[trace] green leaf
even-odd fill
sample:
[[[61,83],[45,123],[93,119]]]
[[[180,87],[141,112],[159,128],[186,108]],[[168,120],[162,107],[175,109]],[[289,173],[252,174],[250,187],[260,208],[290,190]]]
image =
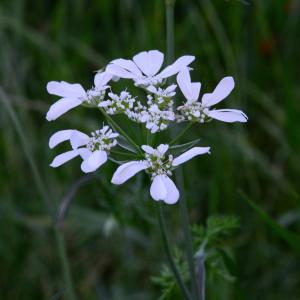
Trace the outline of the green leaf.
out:
[[[178,154],[186,151],[190,149],[195,146],[195,145],[199,143],[200,139],[195,139],[197,140],[194,140],[188,143],[177,145],[172,146],[170,147],[170,151],[174,154]]]
[[[255,211],[259,216],[272,230],[276,235],[286,241],[289,245],[296,253],[300,255],[300,238],[296,235],[277,223],[264,211],[258,206],[247,196],[242,192],[241,191],[239,192],[243,199],[248,203],[250,207],[254,209]]]

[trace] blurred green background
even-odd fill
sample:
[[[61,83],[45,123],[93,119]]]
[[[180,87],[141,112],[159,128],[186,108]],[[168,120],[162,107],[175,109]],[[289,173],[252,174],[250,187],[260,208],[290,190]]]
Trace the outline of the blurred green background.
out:
[[[112,59],[120,57],[129,58],[143,50],[158,49],[166,53],[164,0],[139,1],[135,0],[59,1],[0,0],[0,157],[0,298],[5,300],[66,299],[62,272],[49,211],[56,215],[60,204],[66,198],[73,199],[62,228],[76,292],[79,299],[158,299],[162,289],[151,281],[152,276],[158,276],[166,260],[157,224],[154,201],[150,200],[147,179],[144,175],[137,176],[122,187],[111,186],[110,181],[115,165],[108,163],[94,175],[83,177],[77,159],[58,169],[51,169],[48,165],[59,150],[49,151],[48,137],[57,130],[71,128],[87,131],[94,129],[104,121],[97,112],[87,109],[77,109],[52,123],[45,121],[45,114],[50,104],[58,99],[47,94],[45,87],[49,80],[62,80],[82,83],[87,89],[92,83],[93,73]],[[300,202],[299,198],[300,158],[300,55],[299,46],[300,26],[299,21],[300,3],[296,0],[215,0],[177,0],[175,7],[175,57],[185,54],[195,55],[193,79],[202,81],[202,91],[210,91],[223,76],[233,75],[237,83],[234,92],[222,107],[240,108],[249,115],[248,124],[228,124],[217,122],[194,126],[182,141],[202,138],[201,145],[211,145],[212,155],[194,160],[184,166],[186,191],[191,220],[196,224],[204,224],[208,216],[215,214],[230,214],[240,218],[240,229],[226,241],[235,259],[232,273],[236,280],[228,282],[212,278],[207,280],[207,299],[252,299],[293,300],[300,299],[300,269],[299,254]],[[169,231],[173,245],[183,248],[178,205],[165,207]],[[254,207],[253,203],[265,212],[271,219]],[[50,209],[45,204],[48,198],[50,203]],[[174,296],[169,299],[182,299]]]

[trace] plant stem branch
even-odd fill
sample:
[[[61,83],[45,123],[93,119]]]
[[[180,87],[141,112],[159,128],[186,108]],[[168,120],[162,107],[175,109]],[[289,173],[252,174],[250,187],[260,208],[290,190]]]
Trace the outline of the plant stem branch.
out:
[[[107,120],[110,125],[117,131],[129,142],[140,152],[138,153],[142,153],[140,147],[134,142],[132,138],[128,136],[126,132],[114,121],[112,117],[105,113],[105,111],[101,108],[99,108],[100,110],[103,114]]]
[[[169,144],[170,146],[176,143],[189,129],[193,124],[194,123],[189,123],[186,127],[182,129],[179,133]]]
[[[183,173],[181,168],[179,168],[176,173],[176,180],[180,191],[181,197],[179,201],[181,221],[185,240],[186,252],[191,282],[192,292],[194,299],[199,299],[198,294],[195,267],[194,256],[192,244],[192,238],[190,232],[189,223],[189,219],[186,200],[184,192]]]
[[[167,51],[166,60],[168,64],[171,64],[174,58],[174,10],[175,0],[165,0],[166,14],[166,45]]]
[[[184,297],[184,299],[190,300],[192,299],[184,283],[175,263],[173,259],[172,254],[170,248],[170,244],[167,235],[166,227],[164,217],[162,203],[157,203],[159,204],[156,204],[159,223],[159,225],[162,237],[163,242],[170,267],[177,281],[180,288],[181,292]]]
[[[187,209],[186,200],[184,197],[184,187],[183,180],[182,169],[179,169],[176,173],[176,177],[180,192],[181,192],[181,199],[179,200],[181,220],[183,228],[186,247],[186,251],[188,262],[191,284],[192,290],[192,294],[194,299],[199,299],[198,297],[196,277],[195,270],[193,250],[192,245],[192,241],[189,229],[189,221]],[[170,63],[173,61],[174,55],[174,10],[175,0],[165,0],[166,14],[166,21],[167,43],[167,62]],[[171,141],[171,144],[173,144],[189,129],[191,122],[178,136]]]

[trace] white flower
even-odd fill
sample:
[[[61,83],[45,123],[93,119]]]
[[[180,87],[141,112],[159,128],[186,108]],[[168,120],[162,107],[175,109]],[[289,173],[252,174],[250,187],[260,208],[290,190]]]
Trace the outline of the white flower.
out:
[[[62,97],[62,98],[52,105],[48,111],[46,117],[47,121],[51,121],[55,120],[62,115],[73,108],[85,103],[92,105],[96,104],[103,99],[105,94],[105,90],[109,87],[107,84],[111,79],[112,75],[105,72],[95,74],[94,82],[94,86],[92,89],[85,91],[83,87],[79,84],[71,84],[64,81],[59,82],[55,81],[52,81],[47,84],[47,89],[48,93]]]
[[[110,99],[102,101],[97,105],[105,110],[105,112],[111,115],[119,113],[123,113],[127,111],[131,111],[133,108],[135,102],[135,98],[133,98],[127,91],[123,91],[118,95],[111,92],[107,94],[110,98]]]
[[[202,123],[206,121],[209,118],[215,119],[226,122],[247,122],[248,118],[245,113],[239,110],[233,109],[211,109],[211,105],[212,106],[220,102],[228,96],[234,87],[234,81],[232,77],[226,77],[222,79],[212,93],[207,93],[203,95],[201,102],[198,101],[200,92],[201,84],[198,82],[191,83],[190,73],[188,68],[184,68],[177,76],[177,82],[181,90],[187,101],[184,105],[178,108],[182,113],[188,120],[196,121],[196,120]]]
[[[173,84],[164,89],[160,88],[161,87],[156,88],[156,87],[152,85],[148,87],[147,88],[148,91],[159,97],[164,98],[170,98],[176,95],[175,88],[176,90],[177,85]]]
[[[118,167],[113,176],[111,182],[114,184],[118,185],[122,184],[142,170],[146,170],[151,176],[152,183],[150,189],[150,193],[152,198],[157,201],[161,200],[169,204],[173,204],[177,202],[179,198],[179,192],[176,186],[170,177],[174,168],[198,155],[209,153],[210,147],[194,147],[175,158],[171,155],[165,156],[170,146],[166,144],[161,144],[155,149],[147,145],[143,145],[142,148],[145,153],[145,159],[138,161],[130,161]]]
[[[116,137],[120,134],[112,132],[107,125],[101,129],[91,133],[91,137],[77,130],[63,130],[59,131],[52,135],[49,141],[49,146],[51,149],[55,147],[59,144],[65,141],[69,140],[72,148],[72,150],[66,152],[56,156],[50,165],[52,167],[58,167],[79,155],[80,155],[83,160],[81,166],[81,170],[86,173],[92,172],[97,169],[107,161],[107,155],[112,147],[116,146],[117,142]]]
[[[159,73],[158,73],[162,66],[164,58],[164,54],[157,50],[152,50],[150,51],[145,51],[141,52],[133,57],[133,60],[122,59],[118,59],[111,61],[109,65],[106,67],[106,71],[118,77],[123,78],[132,79],[135,83],[136,86],[148,87],[148,86],[152,85],[156,86],[162,84],[163,80],[178,73],[181,69],[188,66],[196,58],[193,56],[183,56],[179,58],[172,64],[168,66]]]

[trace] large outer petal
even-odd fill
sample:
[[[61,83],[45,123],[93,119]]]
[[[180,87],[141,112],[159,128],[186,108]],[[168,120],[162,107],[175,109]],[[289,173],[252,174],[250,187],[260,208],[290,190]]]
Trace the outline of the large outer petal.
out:
[[[55,157],[50,166],[55,168],[60,166],[70,160],[79,155],[78,151],[74,150],[72,150],[67,152],[66,152],[59,155]]]
[[[80,99],[74,98],[75,99],[67,98],[63,98],[59,100],[52,105],[51,106],[47,113],[46,118],[48,121],[52,121],[55,120],[62,115],[75,107],[79,106],[82,102]]]
[[[97,169],[107,161],[107,155],[105,151],[98,150],[96,151],[95,151],[88,157],[83,161],[81,165],[81,169],[84,173],[88,173],[96,171]]]
[[[131,161],[119,166],[113,175],[111,182],[114,184],[118,185],[122,184],[132,177],[137,173],[147,168],[148,167],[146,161]]]
[[[79,84],[71,84],[67,82],[63,81],[60,82],[56,81],[52,81],[47,83],[47,89],[48,93],[66,98],[72,98],[85,97],[86,93],[82,86]]]
[[[107,72],[99,72],[95,75],[94,79],[94,83],[95,87],[101,88],[102,87],[106,85],[112,79],[113,75]]]
[[[218,103],[227,97],[233,89],[235,85],[233,77],[224,77],[219,83],[216,87],[212,93],[208,93],[203,95],[202,99],[202,103],[205,107],[209,107]]]
[[[192,83],[191,80],[189,69],[185,67],[178,73],[177,77],[177,81],[180,88],[183,94],[188,101],[194,101],[198,100],[200,92],[201,85],[200,82],[198,82]]]
[[[120,78],[131,79],[137,78],[137,75],[134,73],[130,72],[119,66],[112,63],[106,67],[106,72],[107,72],[111,74]]]
[[[172,165],[173,166],[175,167],[189,160],[198,155],[209,153],[210,149],[210,147],[194,147],[180,155],[173,160]]]
[[[248,120],[248,118],[246,114],[240,110],[232,109],[221,109],[219,110],[213,110],[209,111],[208,116],[214,119],[230,123],[235,122],[247,122]]]
[[[70,139],[71,135],[72,134],[74,130],[70,129],[66,129],[68,130],[62,130],[55,133],[50,137],[49,142],[49,148],[51,148],[51,149],[55,147],[59,144],[65,141]]]
[[[89,136],[77,130],[73,130],[73,131],[70,136],[70,142],[73,149],[77,149],[79,147],[83,146],[87,144],[89,140]]]
[[[179,198],[180,195],[178,190],[175,184],[174,183],[168,176],[164,175],[162,179],[164,183],[167,193],[164,199],[162,199],[165,203],[169,204],[173,204],[177,202]]]
[[[156,50],[152,50],[150,51],[145,51],[141,52],[133,57],[133,61],[144,74],[148,76],[152,76],[156,74],[159,70],[161,67],[163,62],[164,56],[160,51]]]
[[[186,55],[179,58],[171,65],[168,66],[162,71],[158,74],[161,78],[166,78],[176,74],[176,73],[180,72],[183,68],[187,67],[190,63],[194,61],[195,57],[193,56]]]
[[[153,199],[157,201],[165,199],[165,198],[167,195],[167,190],[164,183],[163,178],[166,175],[159,175],[155,176],[152,182],[150,189],[150,194]]]
[[[120,67],[132,73],[137,77],[143,76],[142,75],[142,73],[136,65],[132,60],[120,59],[116,59],[111,62],[111,63]]]

